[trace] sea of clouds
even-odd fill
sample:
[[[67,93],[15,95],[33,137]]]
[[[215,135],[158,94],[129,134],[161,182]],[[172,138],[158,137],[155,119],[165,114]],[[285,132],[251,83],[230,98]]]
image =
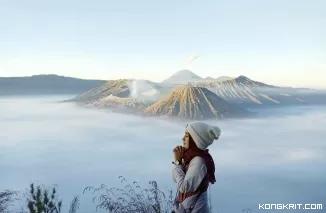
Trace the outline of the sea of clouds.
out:
[[[91,197],[82,193],[86,186],[99,186],[104,183],[109,187],[123,187],[117,176],[123,175],[129,182],[136,181],[144,187],[149,186],[147,181],[156,180],[160,186],[176,189],[171,177],[173,147],[181,144],[186,122],[176,122],[164,119],[148,118],[112,113],[108,111],[78,108],[71,104],[55,103],[67,97],[37,97],[23,98],[0,98],[0,190],[11,189],[25,191],[32,182],[50,185],[57,184],[59,195],[68,206],[74,195],[81,195],[80,213],[95,212],[95,205],[91,203]],[[264,203],[298,204],[313,203],[322,203],[326,209],[326,107],[316,107],[271,109],[260,112],[265,116],[257,119],[215,121],[208,122],[220,126],[223,135],[209,149],[215,160],[217,181],[211,188],[213,212],[228,213],[240,213],[243,208],[251,208],[253,212],[265,212],[258,209],[258,205]],[[296,210],[291,212],[308,212]]]

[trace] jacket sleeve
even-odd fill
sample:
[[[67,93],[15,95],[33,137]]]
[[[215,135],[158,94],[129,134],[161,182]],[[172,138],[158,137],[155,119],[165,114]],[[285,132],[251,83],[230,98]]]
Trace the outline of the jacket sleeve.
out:
[[[199,186],[206,175],[207,173],[207,169],[203,159],[200,157],[196,157],[191,160],[188,170],[185,174],[182,168],[182,165],[176,165],[173,172],[175,182],[177,183],[179,191],[182,193],[189,192],[194,192]]]
[[[175,176],[176,172],[175,171],[175,166],[177,165],[173,164],[172,169],[172,179],[174,183],[177,183]],[[180,163],[180,167],[183,172],[185,169],[183,162],[182,163],[181,165]]]
[[[172,172],[172,178],[173,182],[175,182],[176,184],[175,173],[175,167],[173,165]]]

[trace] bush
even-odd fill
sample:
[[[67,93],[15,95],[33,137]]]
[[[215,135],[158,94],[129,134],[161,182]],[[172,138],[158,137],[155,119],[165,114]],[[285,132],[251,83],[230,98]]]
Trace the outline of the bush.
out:
[[[133,182],[133,185],[129,184],[126,179],[121,176],[119,178],[125,185],[124,189],[112,188],[108,189],[104,184],[100,188],[88,187],[85,188],[84,193],[87,191],[91,191],[93,194],[97,193],[100,195],[93,198],[93,202],[97,202],[96,210],[99,208],[113,213],[170,213],[172,210],[173,199],[172,194],[172,190],[169,190],[165,193],[159,189],[158,185],[156,181],[149,181],[150,187],[149,189],[142,189],[137,182]]]
[[[57,200],[56,191],[55,186],[52,190],[52,192],[49,196],[49,191],[46,189],[44,189],[40,186],[36,186],[35,188],[33,183],[30,186],[30,193],[28,197],[27,198],[27,206],[29,210],[30,213],[59,213],[61,212],[62,202]]]
[[[14,200],[14,196],[18,195],[17,194],[17,192],[8,190],[7,190],[3,192],[0,192],[0,213],[6,213],[11,212],[8,209],[10,205],[11,204],[12,204],[15,199]]]
[[[34,184],[31,184],[29,193],[27,196],[27,204],[28,212],[31,213],[61,213],[62,203],[62,201],[57,198],[57,192],[55,187],[54,187],[50,190],[43,187],[39,185],[35,187]],[[70,205],[69,213],[76,213],[79,207],[79,198],[75,196]]]

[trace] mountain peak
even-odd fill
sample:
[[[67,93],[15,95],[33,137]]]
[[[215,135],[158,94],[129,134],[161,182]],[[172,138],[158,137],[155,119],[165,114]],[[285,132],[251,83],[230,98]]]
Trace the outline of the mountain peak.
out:
[[[255,81],[243,75],[242,75],[238,76],[238,77],[234,79],[236,83],[246,85],[250,87],[254,87],[269,88],[278,88],[278,87],[266,84],[261,82]]]
[[[243,75],[241,75],[235,78],[236,82],[240,83],[253,82],[251,79]]]
[[[227,117],[239,113],[246,113],[246,111],[233,106],[226,101],[207,89],[202,87],[197,87],[189,85],[185,85],[176,88],[169,94],[152,105],[145,109],[145,114],[155,116],[167,116],[180,117],[188,119],[197,119],[201,120],[208,119],[214,119]]]
[[[248,79],[251,80],[249,78],[243,75],[240,75],[236,78],[243,79]]]
[[[174,73],[177,74],[186,74],[197,75],[191,71],[187,69],[184,69],[180,70]]]
[[[185,69],[184,70],[180,70],[175,73],[168,78],[163,81],[162,82],[162,83],[167,84],[185,84],[189,82],[194,81],[202,80],[202,78],[196,74],[189,70]]]

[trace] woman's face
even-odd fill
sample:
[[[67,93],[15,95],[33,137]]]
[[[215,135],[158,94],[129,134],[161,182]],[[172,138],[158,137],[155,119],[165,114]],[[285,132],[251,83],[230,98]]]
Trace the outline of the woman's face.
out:
[[[189,148],[189,134],[186,130],[184,137],[182,138],[183,142],[183,147],[187,149]]]

